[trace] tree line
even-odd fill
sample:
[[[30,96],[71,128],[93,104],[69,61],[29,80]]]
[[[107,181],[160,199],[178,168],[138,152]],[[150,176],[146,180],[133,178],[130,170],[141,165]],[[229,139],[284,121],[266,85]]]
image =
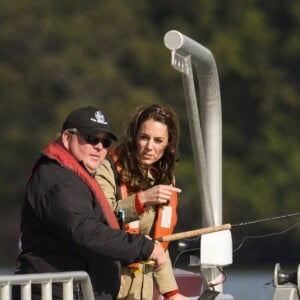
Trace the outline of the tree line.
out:
[[[201,207],[199,198],[183,91],[180,75],[170,66],[170,52],[163,44],[164,34],[172,29],[176,29],[210,49],[215,58],[218,69],[221,90],[223,127],[223,222],[236,222],[273,216],[299,211],[298,195],[300,178],[299,125],[300,102],[298,98],[299,91],[300,29],[300,3],[295,0],[260,1],[256,0],[240,1],[232,0],[214,1],[208,0],[194,1],[170,0],[154,2],[150,0],[70,1],[65,0],[41,1],[28,0],[23,2],[3,0],[0,9],[0,119],[1,129],[0,166],[1,221],[0,238],[5,245],[0,251],[0,257],[13,263],[17,242],[20,206],[29,172],[44,145],[56,136],[67,113],[76,107],[89,104],[101,107],[107,116],[113,129],[121,137],[124,121],[128,118],[131,111],[140,105],[154,102],[172,106],[177,113],[181,125],[180,160],[177,169],[177,183],[183,190],[181,197],[178,231],[201,227]],[[293,249],[299,249],[299,225],[286,235],[254,244],[256,252],[250,247],[243,252],[237,252],[237,261],[252,253],[255,261],[279,258],[283,240]],[[279,232],[296,223],[297,218],[280,222],[272,222],[233,233],[234,245],[238,245],[244,236]],[[298,260],[297,250],[289,252],[289,260]],[[272,256],[266,249],[276,253]]]

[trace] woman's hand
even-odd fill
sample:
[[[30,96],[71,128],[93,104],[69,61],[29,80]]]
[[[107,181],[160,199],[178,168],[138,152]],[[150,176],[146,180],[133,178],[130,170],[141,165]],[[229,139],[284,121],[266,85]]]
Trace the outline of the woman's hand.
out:
[[[180,193],[181,191],[182,190],[171,185],[156,185],[145,191],[143,191],[139,193],[139,197],[140,201],[143,206],[156,205],[164,204],[168,203],[171,199],[172,195],[173,192]]]

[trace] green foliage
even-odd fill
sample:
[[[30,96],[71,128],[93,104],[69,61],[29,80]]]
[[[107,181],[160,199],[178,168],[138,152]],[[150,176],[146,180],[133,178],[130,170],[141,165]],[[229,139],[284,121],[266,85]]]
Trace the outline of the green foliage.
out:
[[[182,191],[179,229],[201,227],[201,210],[192,153],[183,92],[180,74],[170,67],[170,53],[163,43],[164,34],[171,29],[176,29],[189,36],[211,50],[215,57],[219,73],[222,101],[223,127],[223,183],[224,219],[231,222],[283,214],[299,210],[298,189],[300,180],[299,129],[300,102],[299,98],[300,2],[295,0],[275,1],[244,0],[160,1],[141,0],[79,1],[58,0],[52,1],[13,1],[3,0],[0,7],[0,116],[2,145],[0,149],[0,189],[2,210],[19,208],[28,174],[35,159],[46,142],[54,137],[67,113],[79,105],[94,104],[102,108],[116,132],[121,135],[124,122],[134,108],[142,104],[156,102],[173,106],[181,123],[180,160],[177,170],[177,182]]]

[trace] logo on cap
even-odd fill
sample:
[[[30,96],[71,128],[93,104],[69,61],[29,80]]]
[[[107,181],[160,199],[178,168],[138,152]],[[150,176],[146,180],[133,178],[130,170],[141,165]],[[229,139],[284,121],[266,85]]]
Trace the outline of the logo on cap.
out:
[[[106,123],[105,118],[102,112],[100,111],[96,111],[95,116],[96,119],[92,118],[89,120],[93,121],[97,121],[95,122],[102,124],[107,124],[107,121]]]

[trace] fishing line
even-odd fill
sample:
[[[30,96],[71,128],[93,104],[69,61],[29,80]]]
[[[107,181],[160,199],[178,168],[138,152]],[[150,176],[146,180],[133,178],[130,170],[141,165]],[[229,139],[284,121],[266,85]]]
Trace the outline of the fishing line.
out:
[[[246,222],[242,222],[237,224],[231,224],[231,228],[241,227],[242,226],[246,226],[254,224],[262,223],[263,222],[276,220],[283,219],[300,215],[300,212],[295,212],[297,213],[292,213],[284,215],[273,217],[272,217],[256,220]]]
[[[227,276],[225,272],[218,266],[215,267],[219,270],[219,271],[222,276],[222,278],[217,281],[213,282],[210,282],[209,281],[208,286],[214,289],[214,287],[225,282],[227,278]],[[185,254],[186,253],[197,250],[200,250],[200,247],[197,248],[189,249],[181,251],[176,257],[173,263],[174,267],[176,267],[177,262],[180,256]]]
[[[237,252],[243,246],[244,242],[248,239],[255,239],[264,238],[272,236],[280,235],[285,233],[291,230],[295,227],[299,225],[300,225],[300,222],[298,222],[293,225],[282,231],[268,234],[257,236],[248,236],[244,237],[239,245],[239,246],[234,249],[233,248],[233,253]]]
[[[230,230],[235,228],[242,227],[254,224],[256,224],[268,221],[283,219],[291,217],[300,215],[300,212],[295,212],[297,213],[292,213],[280,216],[275,217],[271,217],[263,219],[256,220],[234,224],[230,224],[230,223],[202,228],[183,232],[175,233],[157,238],[155,240],[159,242],[169,242],[177,240],[189,238],[199,236],[205,234],[221,231],[226,230]]]
[[[174,263],[174,267],[175,267],[180,256],[181,256],[185,254],[193,251],[198,250],[200,251],[200,247],[197,247],[195,248],[183,250],[175,257],[174,261],[173,265]]]
[[[285,233],[300,225],[300,222],[299,222],[297,223],[296,223],[286,229],[282,231],[268,234],[257,236],[247,236],[243,238],[241,244],[240,242],[239,246],[234,249],[233,250],[232,252],[234,253],[238,251],[243,245],[247,239],[255,239],[264,238],[272,236],[280,235]],[[198,250],[200,251],[200,245],[199,247],[183,250],[175,257],[173,265],[176,266],[177,262],[180,257],[181,256],[187,253],[192,252]],[[255,221],[250,221],[253,222]],[[278,218],[277,216],[276,218]]]

